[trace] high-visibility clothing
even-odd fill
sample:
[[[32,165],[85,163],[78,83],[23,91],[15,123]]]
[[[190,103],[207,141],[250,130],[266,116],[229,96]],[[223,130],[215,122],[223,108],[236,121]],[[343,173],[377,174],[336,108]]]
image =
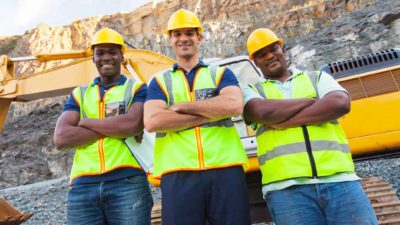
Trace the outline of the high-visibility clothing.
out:
[[[227,118],[219,121],[179,131],[159,133],[156,136],[154,158],[154,176],[158,177],[170,172],[185,170],[202,170],[240,165],[247,169],[248,167],[248,160],[244,149],[231,119]],[[192,91],[190,90],[189,85],[184,73],[181,69],[171,70],[158,74],[155,78],[163,92],[167,97],[167,105],[171,106],[177,103],[199,101],[211,98],[217,95],[217,88],[225,68],[211,66],[199,68],[195,76]]]
[[[354,172],[354,166],[348,144],[347,139],[343,130],[336,120],[332,121],[319,124],[303,126],[279,130],[277,129],[271,129],[263,125],[257,125],[256,135],[258,146],[258,157],[260,169],[262,173],[262,184],[266,184],[278,181],[294,178],[314,178],[326,176],[344,172]],[[303,73],[293,77],[292,98],[318,98],[316,87],[319,75],[315,71],[309,74]],[[262,83],[260,82],[250,86],[265,99],[285,99],[283,93],[269,80]]]
[[[78,147],[75,154],[70,179],[71,183],[76,178],[81,176],[98,175],[106,173],[119,168],[136,168],[141,169],[138,163],[122,139],[109,137],[98,140],[88,145]],[[142,82],[133,80],[128,78],[123,85],[116,85],[110,88],[105,93],[101,100],[100,97],[100,89],[99,85],[86,85],[75,88],[72,93],[76,101],[80,107],[80,118],[92,118],[99,119],[118,114],[125,114],[128,110],[136,92],[143,84]]]

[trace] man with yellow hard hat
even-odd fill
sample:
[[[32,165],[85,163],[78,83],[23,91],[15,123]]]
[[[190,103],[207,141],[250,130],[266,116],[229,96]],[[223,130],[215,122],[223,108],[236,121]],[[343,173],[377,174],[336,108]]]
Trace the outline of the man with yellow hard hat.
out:
[[[175,54],[177,63],[170,69],[155,75],[149,84],[148,94],[144,108],[144,122],[146,130],[150,132],[157,132],[155,144],[154,161],[154,177],[161,177],[162,205],[162,220],[164,225],[203,225],[207,223],[211,225],[250,225],[248,193],[245,180],[244,171],[248,166],[248,160],[240,139],[230,118],[241,114],[243,109],[242,95],[235,75],[227,68],[207,65],[199,57],[198,48],[202,40],[203,29],[197,16],[188,10],[180,9],[171,15],[168,22],[168,35],[170,44]]]
[[[140,135],[143,131],[143,106],[146,96],[146,85],[140,81],[135,81],[121,74],[121,64],[124,60],[125,44],[120,34],[110,28],[103,28],[95,34],[89,49],[93,54],[93,61],[100,75],[91,83],[74,89],[65,106],[64,111],[57,122],[54,134],[54,142],[58,149],[68,148],[66,149],[76,148],[75,155],[70,178],[71,188],[68,193],[68,202],[67,219],[69,225],[103,224],[118,225],[122,224],[137,225],[150,225],[151,210],[153,202],[146,175],[123,141],[127,137]]]
[[[251,121],[256,128],[259,164],[262,175],[263,194],[274,222],[278,225],[304,224],[311,225],[377,224],[377,220],[370,203],[362,189],[360,178],[354,172],[354,166],[346,137],[337,119],[350,111],[350,98],[346,90],[341,87],[329,74],[322,72],[304,72],[292,67],[288,67],[283,48],[283,40],[277,37],[275,33],[268,29],[260,28],[252,32],[248,38],[247,45],[249,56],[261,71],[263,75],[255,85],[251,85],[243,89],[245,101],[244,116],[247,121]]]

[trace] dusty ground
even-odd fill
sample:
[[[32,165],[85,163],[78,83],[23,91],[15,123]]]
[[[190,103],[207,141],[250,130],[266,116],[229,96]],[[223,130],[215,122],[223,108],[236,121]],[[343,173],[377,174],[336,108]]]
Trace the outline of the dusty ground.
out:
[[[11,204],[22,212],[35,214],[34,216],[24,224],[29,225],[57,225],[66,224],[66,196],[68,189],[68,185],[67,178],[61,178],[23,186],[16,187],[0,190],[0,195],[8,200]],[[400,191],[399,187],[400,169],[400,158],[393,158],[391,159],[385,159],[373,160],[356,163],[357,171],[360,176],[376,176],[389,182],[390,182],[399,195]],[[159,202],[161,198],[159,190],[155,188],[152,188],[154,201]]]

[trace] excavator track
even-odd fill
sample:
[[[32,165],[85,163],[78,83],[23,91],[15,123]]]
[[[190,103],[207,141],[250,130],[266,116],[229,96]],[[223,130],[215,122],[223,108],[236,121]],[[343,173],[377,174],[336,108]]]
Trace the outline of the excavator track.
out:
[[[151,218],[151,224],[154,225],[159,225],[163,224],[161,222],[161,202],[157,202],[159,203],[155,203],[152,209]]]
[[[363,177],[362,181],[362,185],[364,190],[371,202],[373,208],[377,216],[378,220],[378,224],[383,225],[400,225],[400,202],[397,196],[395,191],[394,191],[389,183],[380,179],[376,177]]]

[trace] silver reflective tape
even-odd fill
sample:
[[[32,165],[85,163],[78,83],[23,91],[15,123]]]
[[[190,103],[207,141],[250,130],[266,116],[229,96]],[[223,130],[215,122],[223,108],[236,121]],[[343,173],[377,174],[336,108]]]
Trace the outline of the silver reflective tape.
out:
[[[130,102],[132,101],[132,93],[134,81],[133,80],[128,78],[127,83],[128,81],[127,87],[124,94],[125,113],[127,114]]]
[[[258,159],[259,160],[259,164],[261,165],[265,164],[267,160],[271,160],[278,157],[285,155],[298,153],[307,152],[305,143],[303,142],[297,142],[299,143],[294,143],[277,147],[270,151],[268,151],[264,154],[260,155]],[[312,150],[313,152],[320,151],[340,151],[344,153],[350,153],[349,145],[345,144],[340,144],[334,141],[324,141],[320,140],[318,141],[311,141]]]
[[[218,121],[202,125],[201,127],[203,128],[212,127],[233,127],[234,125],[234,124],[230,118],[226,118],[228,119],[225,119]]]
[[[82,114],[82,118],[88,118],[83,106],[84,104],[84,97],[88,87],[88,85],[82,85],[84,86],[80,86],[81,96],[81,104],[80,102],[81,106],[80,104]]]
[[[171,70],[166,71],[163,75],[164,75],[164,78],[167,90],[169,97],[170,101],[169,99],[169,105],[173,105],[174,103],[174,98],[172,88],[172,74]]]
[[[166,133],[156,133],[156,138],[161,138],[166,136]]]
[[[255,86],[260,95],[265,99],[267,99],[266,95],[262,87],[259,83],[256,83]]]

